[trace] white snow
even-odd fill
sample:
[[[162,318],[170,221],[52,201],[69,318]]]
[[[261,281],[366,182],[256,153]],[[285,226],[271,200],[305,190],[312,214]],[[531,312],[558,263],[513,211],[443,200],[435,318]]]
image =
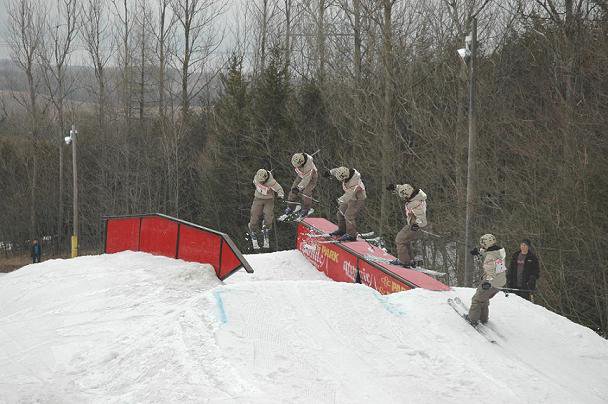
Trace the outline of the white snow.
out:
[[[208,266],[133,252],[50,261],[27,266],[0,278],[0,403],[30,402],[53,403],[113,402],[296,403],[451,403],[474,402],[509,403],[608,403],[608,342],[588,329],[518,297],[500,294],[491,301],[489,326],[499,335],[493,345],[462,320],[445,301],[449,296],[460,296],[467,305],[474,290],[461,287],[449,292],[411,291],[384,296],[362,285],[331,282],[315,269],[296,251],[246,256],[256,272],[250,275],[242,271],[221,283]]]

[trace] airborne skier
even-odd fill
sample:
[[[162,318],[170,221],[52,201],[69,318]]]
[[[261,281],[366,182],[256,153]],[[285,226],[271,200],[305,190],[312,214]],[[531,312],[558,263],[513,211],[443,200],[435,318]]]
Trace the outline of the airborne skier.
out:
[[[489,318],[489,300],[499,292],[498,288],[502,288],[506,283],[506,269],[505,262],[506,254],[505,249],[497,245],[495,236],[491,234],[484,234],[480,239],[479,243],[481,248],[476,248],[470,252],[475,256],[481,256],[483,260],[483,274],[481,282],[472,298],[467,320],[474,326],[480,322],[486,324]]]
[[[360,173],[355,169],[341,166],[324,172],[324,177],[329,178],[333,176],[339,181],[341,181],[344,194],[338,198],[338,210],[337,215],[338,229],[330,234],[333,236],[340,236],[339,241],[355,241],[357,237],[356,218],[358,213],[365,205],[366,194],[365,187],[361,179]]]
[[[404,210],[405,208],[406,223],[396,236],[395,241],[398,259],[391,261],[391,264],[398,265],[408,268],[414,268],[416,265],[412,252],[412,241],[418,238],[420,229],[428,226],[426,214],[426,202],[427,196],[421,189],[415,188],[409,184],[398,185],[392,184],[388,184],[387,189],[395,194],[405,201]]]
[[[292,157],[291,162],[297,175],[288,194],[288,202],[295,202],[298,196],[301,196],[302,204],[302,208],[298,213],[298,217],[304,217],[308,215],[310,211],[313,199],[312,194],[317,184],[318,176],[318,172],[313,160],[313,157],[305,153],[295,153]],[[286,217],[295,212],[293,206],[288,206],[285,210],[283,217]]]
[[[249,232],[254,250],[259,248],[256,233],[260,232],[260,222],[263,217],[263,224],[261,229],[263,238],[263,248],[269,248],[269,233],[272,227],[274,216],[274,198],[275,192],[280,199],[284,199],[284,192],[282,187],[273,177],[271,171],[264,169],[259,169],[254,176],[253,183],[256,189],[250,213]]]

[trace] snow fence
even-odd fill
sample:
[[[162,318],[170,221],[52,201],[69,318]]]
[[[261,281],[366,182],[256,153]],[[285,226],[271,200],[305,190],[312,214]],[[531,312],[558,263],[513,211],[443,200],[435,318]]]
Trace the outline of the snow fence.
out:
[[[249,273],[254,273],[252,269],[232,240],[227,234],[165,215],[157,213],[153,214],[104,217],[105,227],[104,253],[114,253],[128,250],[147,252],[155,255],[159,255],[191,262],[205,263],[212,265],[218,278],[222,281],[242,267]]]
[[[383,250],[365,241],[360,241],[336,243],[327,242],[326,238],[313,237],[317,234],[326,234],[335,230],[337,226],[326,219],[309,217],[300,222],[297,229],[297,248],[318,270],[323,272],[331,279],[341,282],[359,283],[369,286],[383,294],[388,294],[416,288],[422,288],[437,291],[445,291],[450,289],[447,285],[423,273],[390,264],[372,261],[364,257],[373,256],[384,259],[394,259],[394,257],[388,254]]]

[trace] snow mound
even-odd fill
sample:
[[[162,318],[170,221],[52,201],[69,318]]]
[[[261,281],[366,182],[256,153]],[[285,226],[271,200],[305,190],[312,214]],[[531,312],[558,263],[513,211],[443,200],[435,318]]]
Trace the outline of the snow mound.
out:
[[[101,402],[320,403],[487,402],[608,403],[608,342],[588,329],[513,295],[498,295],[492,300],[489,325],[498,342],[493,345],[466,323],[445,303],[448,297],[459,296],[467,305],[474,290],[461,287],[447,293],[416,290],[384,296],[362,285],[330,282],[296,251],[246,256],[256,272],[252,276],[240,271],[222,284],[209,266],[133,252],[50,261],[25,267],[0,278],[0,402]]]

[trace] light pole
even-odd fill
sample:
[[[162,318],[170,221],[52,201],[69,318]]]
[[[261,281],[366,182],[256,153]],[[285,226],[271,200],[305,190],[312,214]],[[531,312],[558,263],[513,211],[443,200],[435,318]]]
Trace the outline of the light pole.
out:
[[[476,17],[473,17],[471,23],[471,34],[465,38],[465,49],[458,49],[458,53],[469,68],[469,107],[468,111],[469,129],[467,170],[466,216],[465,221],[465,261],[464,284],[468,287],[472,286],[473,260],[469,253],[470,248],[474,245],[471,240],[472,235],[471,226],[471,219],[474,213],[475,197],[475,184],[476,178],[475,167],[476,163],[475,158],[475,154],[477,133],[475,104],[476,82],[476,64],[477,42],[477,24]]]
[[[78,209],[77,164],[77,131],[74,124],[72,126],[69,137],[65,137],[66,144],[72,144],[73,176],[73,233],[71,239],[71,257],[73,258],[78,255]]]

